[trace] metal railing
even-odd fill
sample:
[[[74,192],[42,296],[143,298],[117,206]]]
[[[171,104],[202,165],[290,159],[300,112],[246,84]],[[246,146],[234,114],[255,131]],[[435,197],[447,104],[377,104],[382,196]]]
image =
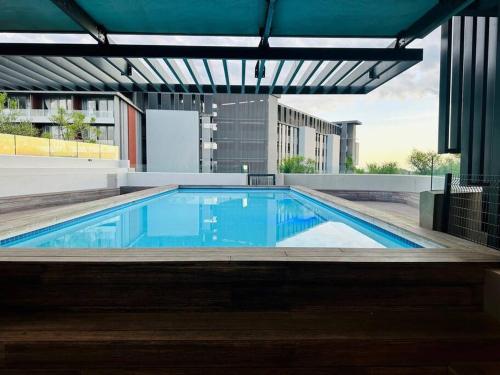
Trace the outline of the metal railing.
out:
[[[81,158],[104,159],[108,159],[119,160],[119,147],[112,145],[74,141],[69,141],[57,139],[52,139],[6,134],[0,134],[0,155],[38,156],[54,157],[68,157]]]
[[[500,176],[458,175],[447,174],[445,180],[445,185],[443,201],[442,226],[444,231],[456,236],[484,245],[494,248],[500,249]]]
[[[276,175],[274,174],[248,174],[247,177],[247,184],[250,186],[272,186],[276,185]]]
[[[57,114],[58,111],[55,109],[16,109],[15,113],[19,116],[20,120],[27,119],[45,118],[49,118]],[[74,112],[79,112],[84,114],[86,118],[107,119],[114,119],[114,111],[101,111],[79,110],[68,110],[65,112],[69,115]],[[9,111],[7,108],[3,111]]]

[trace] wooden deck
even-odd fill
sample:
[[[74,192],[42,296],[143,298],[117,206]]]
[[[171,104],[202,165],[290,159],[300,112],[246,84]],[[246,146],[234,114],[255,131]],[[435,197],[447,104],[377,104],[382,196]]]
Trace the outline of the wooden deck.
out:
[[[34,369],[44,369],[44,374],[281,374],[307,375],[348,374],[432,375],[447,374],[452,363],[459,362],[465,363],[490,362],[500,359],[500,325],[483,314],[462,312],[444,313],[333,313],[199,313],[193,314],[139,313],[135,314],[114,312],[95,314],[46,314],[5,316],[0,319],[0,336],[3,342],[0,364],[4,369],[3,374],[40,374]]]
[[[484,272],[492,263],[472,262],[318,262],[192,261],[63,262],[35,261],[0,262],[0,374],[24,374],[31,370],[42,370],[52,374],[311,374],[416,374],[448,374],[450,364],[461,362],[461,367],[484,362],[500,362],[500,323],[483,313],[483,292]]]
[[[325,194],[310,192],[324,201],[361,213],[366,218],[392,229],[396,223],[402,233],[417,233],[442,247],[430,249],[256,248],[221,249],[119,249],[101,250],[79,249],[0,249],[0,374],[79,374],[183,374],[300,374],[409,375],[474,374],[478,368],[499,375],[500,349],[500,323],[483,313],[485,271],[499,266],[499,252],[439,233],[423,230],[388,213],[377,212]],[[46,225],[160,192],[164,187],[46,211],[37,216],[21,215],[8,223],[3,222],[0,237]]]

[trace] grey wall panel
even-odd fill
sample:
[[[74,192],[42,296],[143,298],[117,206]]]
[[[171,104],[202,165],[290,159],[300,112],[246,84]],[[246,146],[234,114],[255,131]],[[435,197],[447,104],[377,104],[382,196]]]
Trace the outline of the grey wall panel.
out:
[[[162,93],[161,96],[161,104],[160,108],[163,109],[171,109],[170,106],[170,98],[171,94],[166,93]]]
[[[158,94],[156,93],[148,93],[147,96],[147,108],[150,109],[159,109],[158,104]]]
[[[195,111],[146,110],[146,129],[148,142],[147,151],[147,159],[148,161],[147,170],[151,172],[186,172],[195,173],[199,172],[199,114]]]
[[[485,101],[486,91],[485,77],[487,58],[487,54],[486,35],[488,34],[489,24],[486,18],[482,17],[478,17],[476,21],[476,42],[474,78],[474,99],[472,131],[472,139],[466,141],[463,137],[463,143],[467,142],[470,144],[469,151],[471,154],[470,169],[470,173],[474,175],[479,175],[483,173],[484,161],[484,126],[486,107],[486,99]]]
[[[463,82],[464,42],[464,17],[455,17],[453,20],[452,51],[451,64],[451,98],[450,117],[449,140],[449,151],[457,153],[460,152],[460,143],[461,139],[460,135],[461,129],[462,103]]]
[[[439,102],[439,118],[438,141],[438,152],[443,153],[447,152],[449,143],[449,123],[450,101],[450,81],[451,59],[451,39],[453,30],[452,27],[452,22],[451,20],[447,23],[442,25],[441,30],[440,70]]]
[[[500,91],[496,92],[497,84],[497,75],[499,67],[498,54],[500,52],[497,48],[498,38],[498,19],[495,17],[489,17],[488,49],[487,76],[486,101],[485,136],[484,159],[484,174],[495,175],[500,174],[498,166],[498,159],[500,159],[500,144],[495,142],[495,130],[498,126],[499,118],[495,118],[496,107],[498,102],[498,96],[500,96]]]
[[[500,121],[500,93],[497,76],[500,71],[499,56],[498,17],[454,17],[451,31],[449,23],[442,28],[439,123],[438,152],[443,153],[449,152],[461,153],[461,173],[479,175],[500,175],[500,170],[500,139],[496,137]],[[450,46],[451,48],[451,73],[448,68],[450,67]],[[446,122],[449,110],[449,123]]]
[[[471,161],[472,157],[471,148],[472,143],[468,140],[472,139],[472,131],[474,99],[474,92],[473,92],[475,73],[475,58],[476,36],[476,20],[472,17],[465,17],[464,24],[463,55],[463,78],[462,101],[461,128],[461,169],[462,173],[471,174]]]

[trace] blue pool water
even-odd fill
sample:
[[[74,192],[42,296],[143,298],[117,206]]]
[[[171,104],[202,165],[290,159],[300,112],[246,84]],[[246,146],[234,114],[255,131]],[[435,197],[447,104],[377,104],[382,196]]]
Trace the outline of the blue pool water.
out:
[[[178,189],[172,191],[73,220],[14,238],[0,241],[1,247],[70,248],[147,248],[170,247],[332,247],[355,248],[409,248],[421,246],[369,223],[301,194],[287,189]]]

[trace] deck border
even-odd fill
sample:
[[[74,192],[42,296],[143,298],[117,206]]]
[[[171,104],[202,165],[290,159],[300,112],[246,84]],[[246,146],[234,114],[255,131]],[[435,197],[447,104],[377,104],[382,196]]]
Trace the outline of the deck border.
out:
[[[366,207],[360,204],[300,186],[275,186],[276,189],[290,189],[315,199],[322,203],[345,212],[419,244],[436,245],[432,248],[410,249],[363,249],[341,248],[185,248],[137,249],[70,249],[42,249],[0,248],[0,262],[18,261],[23,262],[192,262],[206,261],[229,262],[265,261],[292,262],[391,262],[500,262],[500,252],[450,235],[421,228],[392,214]],[[155,195],[180,188],[221,188],[222,186],[169,185],[144,190],[91,202],[86,202],[66,207],[56,207],[37,217],[24,218],[17,223],[9,223],[9,227],[0,231],[0,239],[9,238],[13,236],[65,222],[108,209],[146,199]],[[249,189],[245,186],[232,186],[228,188]]]

